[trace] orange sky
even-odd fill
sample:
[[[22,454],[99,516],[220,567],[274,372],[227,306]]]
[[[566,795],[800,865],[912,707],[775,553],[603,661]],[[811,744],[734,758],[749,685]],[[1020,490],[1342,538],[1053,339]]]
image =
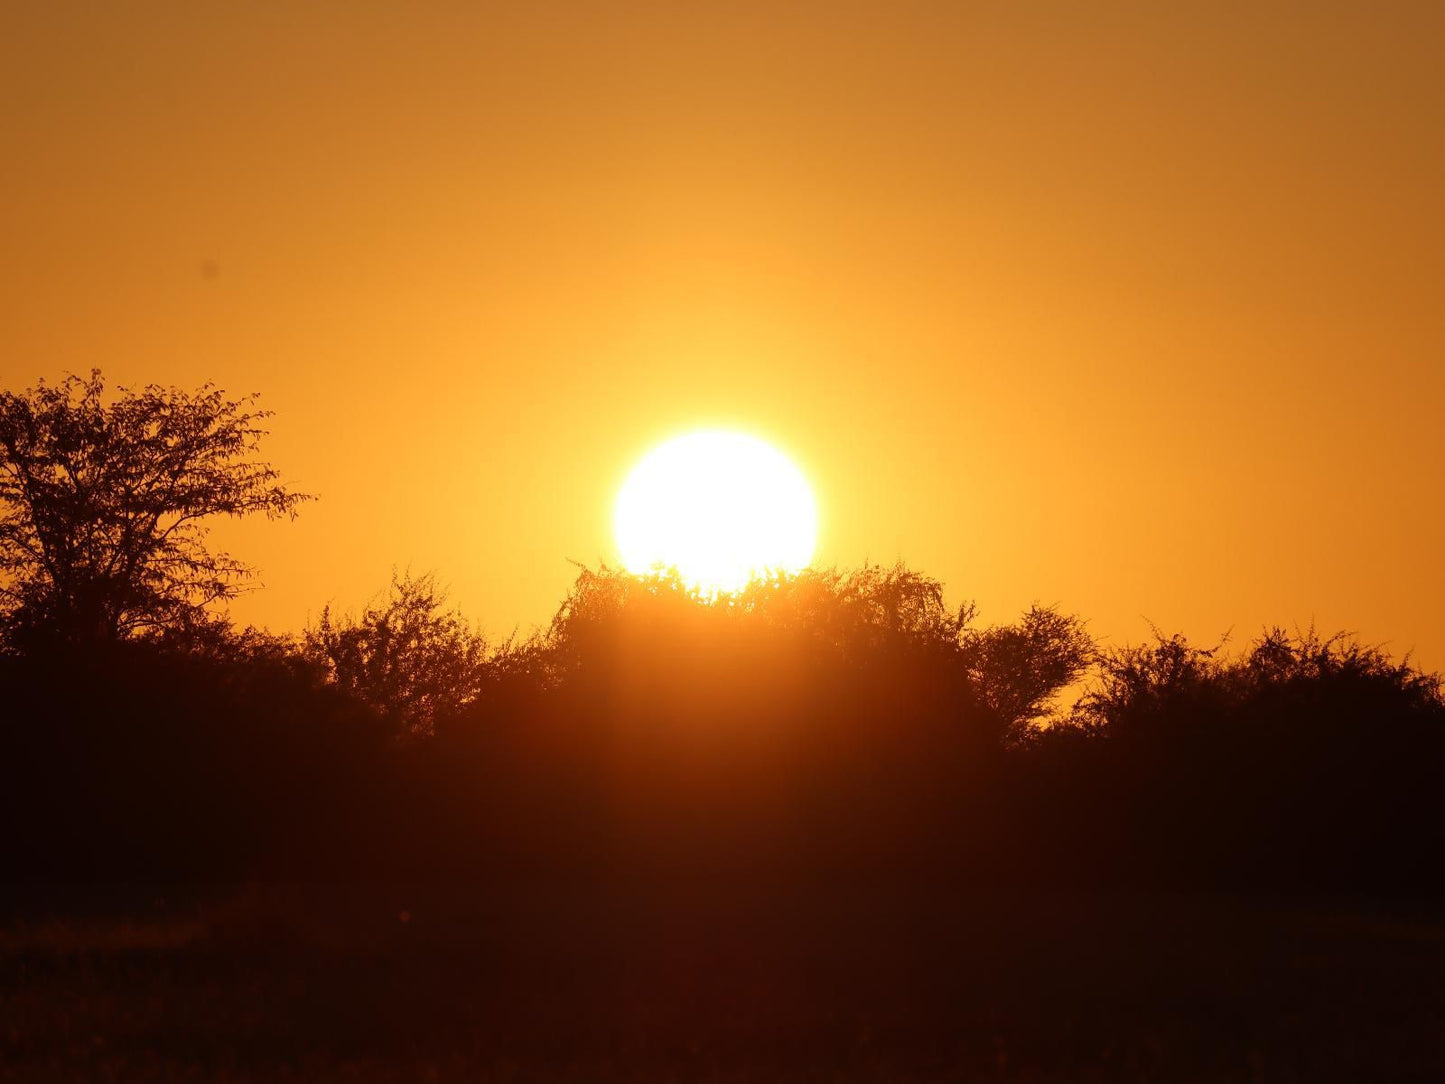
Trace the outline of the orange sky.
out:
[[[1002,620],[1035,599],[1064,604],[1114,640],[1143,636],[1147,619],[1203,637],[1313,618],[1445,666],[1440,463],[1445,461],[1445,212],[1445,4],[726,3],[722,4],[41,3],[0,6],[0,384],[14,388],[99,364],[114,382],[200,383],[260,393],[276,413],[268,453],[295,483],[322,496],[295,524],[227,527],[222,539],[263,569],[266,589],[236,607],[240,618],[296,629],[329,600],[351,608],[385,584],[392,564],[436,570],[463,608],[497,632],[546,620],[575,574],[566,559],[611,560],[610,503],[629,466],[656,441],[696,425],[738,424],[791,453],[818,489],[822,563],[907,560]]]

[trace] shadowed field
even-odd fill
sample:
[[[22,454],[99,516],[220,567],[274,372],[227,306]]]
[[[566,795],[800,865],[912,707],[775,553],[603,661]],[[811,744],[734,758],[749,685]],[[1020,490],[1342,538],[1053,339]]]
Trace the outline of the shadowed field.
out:
[[[834,892],[759,900],[700,893],[581,897],[558,891],[447,893],[371,886],[255,890],[227,898],[133,890],[75,912],[56,899],[29,900],[0,938],[0,1079],[233,1080],[766,1080],[1211,1081],[1432,1080],[1445,1073],[1445,920],[1401,910],[1163,895],[990,898],[963,903]]]

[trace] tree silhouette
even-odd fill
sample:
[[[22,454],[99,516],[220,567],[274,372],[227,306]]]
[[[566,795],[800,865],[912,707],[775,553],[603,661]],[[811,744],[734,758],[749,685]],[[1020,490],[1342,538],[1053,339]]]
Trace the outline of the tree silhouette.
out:
[[[1057,608],[1034,605],[1024,613],[1018,624],[961,630],[961,646],[968,672],[979,697],[996,715],[1006,738],[1017,739],[1026,736],[1031,726],[1048,715],[1055,697],[1084,674],[1096,658],[1096,648],[1079,617],[1059,612]]]
[[[255,395],[232,400],[209,383],[194,392],[151,385],[104,402],[104,378],[97,369],[85,379],[71,375],[57,385],[41,384],[25,391],[0,393],[0,608],[11,633],[44,633],[75,645],[195,628],[211,620],[210,606],[234,597],[254,573],[244,562],[206,547],[207,521],[216,516],[291,515],[308,496],[287,490],[275,468],[255,458],[267,413],[253,409]]]
[[[318,626],[306,631],[307,654],[322,664],[338,687],[380,712],[406,733],[430,734],[438,718],[449,716],[476,699],[485,685],[490,669],[486,638],[456,612],[445,609],[446,596],[431,575],[394,574],[388,592],[356,616],[335,616],[329,606],[323,610]]]

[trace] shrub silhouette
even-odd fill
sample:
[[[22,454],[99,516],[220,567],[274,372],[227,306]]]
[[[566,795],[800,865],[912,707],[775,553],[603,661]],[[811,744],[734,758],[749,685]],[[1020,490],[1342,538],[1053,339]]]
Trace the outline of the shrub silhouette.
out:
[[[677,577],[582,569],[551,625],[534,636],[490,647],[446,605],[430,577],[399,577],[389,593],[355,618],[327,617],[303,642],[248,631],[80,648],[51,640],[0,660],[0,807],[5,865],[16,876],[233,876],[267,874],[677,881],[760,885],[817,878],[962,890],[980,883],[1185,885],[1435,892],[1445,819],[1437,784],[1445,758],[1445,712],[1438,678],[1347,638],[1269,630],[1234,656],[1161,633],[1151,644],[1095,652],[1077,618],[1034,606],[1017,623],[980,629],[971,606],[947,607],[938,581],[899,566],[778,576],[714,600],[692,593]],[[1069,715],[1043,714],[1091,658],[1089,689]]]
[[[1236,656],[1157,633],[1154,643],[1104,652],[1092,689],[1081,701],[1072,720],[1049,735],[1067,753],[1074,786],[1106,794],[1093,831],[1106,840],[1115,869],[1132,863],[1149,874],[1192,883],[1225,880],[1280,887],[1300,884],[1379,891],[1438,884],[1440,874],[1426,858],[1441,842],[1445,817],[1434,781],[1445,764],[1445,708],[1437,678],[1342,634],[1323,639],[1312,630],[1293,636],[1277,628],[1268,630]]]
[[[961,645],[969,676],[979,695],[998,720],[1003,737],[1017,742],[1031,736],[1040,722],[1052,719],[1057,694],[1080,679],[1097,657],[1095,645],[1079,618],[1059,612],[1056,608],[1033,605],[1016,625],[977,630],[961,629]]]
[[[446,593],[438,588],[433,575],[394,574],[388,591],[357,615],[334,615],[330,605],[323,609],[318,625],[305,631],[305,651],[341,690],[378,711],[405,735],[431,734],[438,718],[452,715],[478,698],[487,682],[490,667],[486,639],[453,610],[445,610]]]
[[[183,649],[152,641],[132,641],[86,649],[54,648],[0,659],[0,814],[7,829],[0,836],[0,865],[10,878],[227,879],[289,870],[300,874],[315,863],[323,835],[329,848],[365,845],[341,829],[347,817],[387,794],[390,774],[388,732],[375,714],[326,684],[292,642],[253,634],[237,634],[223,648]]]

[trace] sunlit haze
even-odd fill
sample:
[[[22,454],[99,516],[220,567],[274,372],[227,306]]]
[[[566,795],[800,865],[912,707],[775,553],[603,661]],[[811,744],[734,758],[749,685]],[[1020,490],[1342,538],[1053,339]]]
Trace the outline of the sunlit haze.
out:
[[[730,3],[673,5],[493,3],[216,5],[159,1],[137,4],[14,3],[0,10],[0,90],[7,105],[0,187],[0,384],[14,388],[99,365],[113,384],[216,384],[275,411],[265,453],[296,487],[320,496],[296,521],[220,523],[214,539],[261,570],[262,588],[236,603],[237,619],[295,631],[327,604],[358,606],[386,584],[393,567],[435,571],[457,605],[498,634],[547,622],[582,563],[618,563],[613,503],[631,468],[674,434],[715,428],[767,434],[804,471],[826,516],[815,565],[907,561],[1002,621],[1035,600],[1062,605],[1114,643],[1148,636],[1148,621],[1207,640],[1277,622],[1348,628],[1431,666],[1445,665],[1442,502],[1445,298],[1445,93],[1439,71],[1445,4]]]

